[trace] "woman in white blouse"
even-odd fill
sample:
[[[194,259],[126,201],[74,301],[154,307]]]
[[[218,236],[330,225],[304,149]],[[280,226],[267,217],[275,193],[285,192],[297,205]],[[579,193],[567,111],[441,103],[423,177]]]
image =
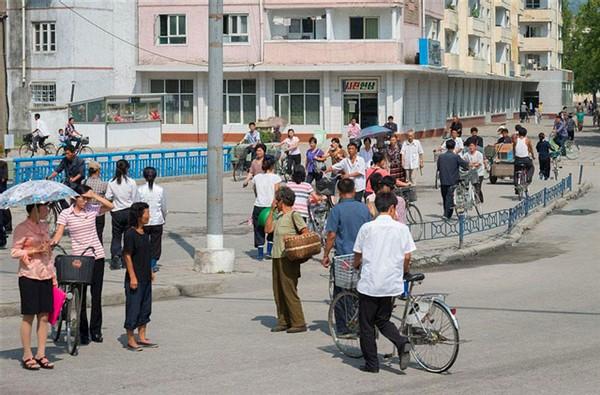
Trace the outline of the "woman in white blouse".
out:
[[[110,267],[112,271],[125,267],[122,258],[123,237],[126,230],[129,229],[129,213],[131,205],[135,202],[139,201],[136,182],[127,175],[130,167],[128,160],[120,159],[116,164],[115,175],[108,184],[105,197],[113,203],[113,209],[111,210],[112,224],[111,259]]]
[[[145,233],[149,235],[151,248],[151,265],[154,272],[158,271],[158,262],[161,256],[163,227],[167,216],[167,205],[164,190],[161,186],[155,184],[155,180],[157,176],[157,172],[155,168],[151,167],[146,167],[143,171],[143,176],[147,183],[138,188],[138,192],[140,201],[147,203],[149,206],[150,219],[147,225],[144,227]]]
[[[287,174],[291,175],[296,166],[301,164],[301,152],[299,148],[300,140],[296,135],[295,137],[295,132],[292,128],[287,131],[288,137],[284,141],[280,143],[280,146],[286,146],[286,153],[288,157],[287,166]]]

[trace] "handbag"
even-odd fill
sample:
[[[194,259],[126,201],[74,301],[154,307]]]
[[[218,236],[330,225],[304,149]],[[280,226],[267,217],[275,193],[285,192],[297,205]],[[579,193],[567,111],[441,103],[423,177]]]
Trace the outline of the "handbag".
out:
[[[66,293],[61,289],[53,285],[53,309],[51,313],[48,318],[49,323],[52,325],[56,324],[66,297]]]
[[[293,224],[296,231],[296,235],[288,235],[284,236],[285,254],[286,258],[292,262],[301,264],[309,260],[313,256],[319,254],[321,251],[321,238],[316,232],[310,231],[305,234],[300,234],[300,230],[297,226],[294,217],[295,212],[291,213]]]

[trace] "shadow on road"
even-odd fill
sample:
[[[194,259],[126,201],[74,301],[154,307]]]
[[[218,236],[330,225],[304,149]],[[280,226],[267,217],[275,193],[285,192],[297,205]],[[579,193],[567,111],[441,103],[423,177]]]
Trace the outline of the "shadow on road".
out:
[[[252,319],[252,321],[256,321],[260,322],[260,324],[268,328],[272,328],[276,326],[277,324],[277,320],[275,317],[271,316],[257,316]]]
[[[195,254],[195,247],[187,241],[184,238],[184,237],[177,233],[171,231],[167,233],[169,238],[176,242],[189,256],[193,258]]]
[[[356,368],[358,373],[363,373],[358,371],[358,367],[364,364],[364,358],[352,358],[347,356],[339,351],[333,344],[329,346],[318,347],[318,349],[326,353],[330,354],[332,358],[339,359],[345,364]],[[406,373],[400,370],[398,364],[398,358],[386,359],[380,359],[380,370],[395,373],[401,375],[405,375]],[[416,367],[416,364],[411,363],[410,367]]]
[[[320,331],[328,336],[331,336],[329,329],[328,322],[324,320],[314,320],[307,328],[311,331]]]
[[[50,342],[50,338],[48,340],[49,343],[46,348],[46,354],[50,361],[53,362],[62,360],[63,359],[56,356],[60,355],[65,354],[65,350],[64,346],[49,346]],[[21,361],[23,354],[23,348],[15,348],[17,349],[4,350],[0,351],[0,359],[12,360]],[[35,356],[36,347],[32,346],[32,350]]]

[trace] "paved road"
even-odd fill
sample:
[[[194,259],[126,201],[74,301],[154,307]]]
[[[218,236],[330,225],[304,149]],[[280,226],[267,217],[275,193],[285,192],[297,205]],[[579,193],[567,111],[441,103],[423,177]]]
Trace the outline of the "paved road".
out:
[[[162,345],[159,349],[133,353],[123,350],[123,307],[105,308],[105,343],[84,347],[78,357],[66,356],[58,346],[49,347],[48,354],[57,361],[54,372],[27,372],[19,368],[18,317],[0,319],[0,394],[33,393],[41,386],[65,393],[191,393],[301,394],[308,393],[459,393],[463,394],[512,393],[585,394],[598,393],[600,366],[600,292],[598,286],[600,267],[597,263],[600,247],[596,241],[600,230],[600,190],[596,189],[548,218],[511,251],[477,259],[452,270],[442,269],[429,273],[421,291],[450,291],[449,302],[457,307],[462,337],[471,341],[462,345],[458,360],[450,374],[436,375],[421,371],[413,364],[404,374],[399,371],[395,362],[376,375],[362,373],[357,368],[362,361],[343,357],[332,345],[326,326],[326,280],[317,266],[305,264],[300,290],[310,331],[304,334],[271,334],[268,329],[274,322],[274,308],[270,288],[270,276],[249,274],[243,281],[232,279],[227,292],[213,297],[179,299],[154,303],[150,337]],[[382,340],[381,353],[390,350],[389,344]]]

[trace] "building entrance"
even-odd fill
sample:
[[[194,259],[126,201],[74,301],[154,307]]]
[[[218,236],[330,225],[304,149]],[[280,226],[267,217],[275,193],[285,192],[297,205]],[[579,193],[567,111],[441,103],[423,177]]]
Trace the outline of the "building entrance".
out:
[[[378,124],[378,80],[343,80],[343,106],[344,116],[343,120],[345,125],[349,124],[352,118],[356,118],[361,127],[364,128]]]

